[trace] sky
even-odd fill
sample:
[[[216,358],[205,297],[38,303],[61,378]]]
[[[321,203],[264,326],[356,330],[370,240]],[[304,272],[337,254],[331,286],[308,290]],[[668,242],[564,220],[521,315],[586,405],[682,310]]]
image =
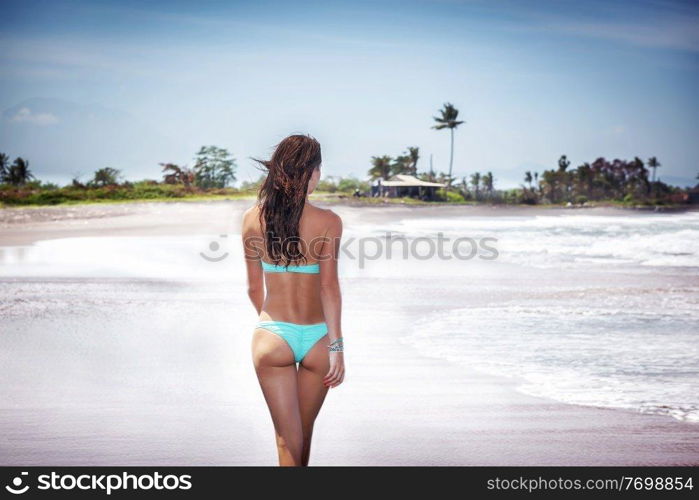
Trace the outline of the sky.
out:
[[[406,0],[198,2],[168,1],[3,1],[0,40],[0,152],[29,159],[31,169],[39,179],[64,184],[77,177],[87,181],[95,170],[107,166],[121,170],[127,179],[161,179],[160,162],[190,165],[202,144],[227,148],[236,159],[238,182],[258,179],[260,172],[249,157],[268,157],[279,140],[292,133],[308,133],[322,142],[323,175],[366,177],[372,156],[398,156],[410,146],[420,147],[420,170],[448,171],[450,133],[430,128],[443,103],[454,103],[465,123],[456,130],[453,172],[458,178],[492,170],[497,188],[515,187],[523,182],[524,172],[555,168],[560,155],[566,154],[574,166],[600,158],[658,157],[662,165],[658,172],[660,179],[683,186],[695,184],[699,168],[699,3],[658,0],[613,1],[554,1]]]

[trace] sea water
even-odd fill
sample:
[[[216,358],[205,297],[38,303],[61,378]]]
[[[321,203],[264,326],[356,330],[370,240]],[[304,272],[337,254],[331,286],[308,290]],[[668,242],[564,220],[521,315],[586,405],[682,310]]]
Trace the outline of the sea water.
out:
[[[490,373],[514,377],[520,391],[568,403],[619,408],[666,415],[689,422],[699,422],[699,212],[678,214],[560,215],[469,217],[408,217],[345,225],[340,269],[341,279],[350,286],[381,288],[385,280],[406,284],[401,293],[385,297],[385,310],[414,317],[408,329],[395,332],[397,338],[426,354]],[[81,310],[89,315],[90,305],[101,300],[126,306],[138,298],[122,292],[118,300],[94,293],[95,287],[73,286],[69,295],[50,294],[50,302],[41,299],[52,278],[109,278],[190,282],[217,281],[242,287],[246,279],[239,234],[186,236],[88,237],[45,240],[23,247],[0,247],[2,315],[17,324],[26,318],[28,328],[49,309]],[[477,243],[471,259],[454,258],[454,240]],[[433,245],[439,237],[446,241],[440,254]],[[492,252],[479,245],[486,237]],[[242,293],[230,303],[247,301]],[[403,243],[408,242],[409,254],[402,254]],[[420,305],[419,314],[411,307]]]
[[[428,354],[493,374],[516,377],[522,392],[574,404],[622,408],[643,412],[668,415],[680,420],[699,423],[699,212],[679,214],[599,215],[427,218],[399,220],[387,227],[365,227],[366,232],[394,231],[411,238],[434,237],[438,233],[448,237],[495,238],[498,255],[494,261],[474,261],[470,267],[435,258],[432,268],[463,282],[462,290],[469,290],[461,307],[439,308],[442,298],[436,297],[434,311],[416,322],[404,340]],[[406,272],[417,265],[423,273],[431,269],[414,260],[404,263]],[[506,283],[519,285],[505,294]],[[503,273],[514,277],[503,281]]]

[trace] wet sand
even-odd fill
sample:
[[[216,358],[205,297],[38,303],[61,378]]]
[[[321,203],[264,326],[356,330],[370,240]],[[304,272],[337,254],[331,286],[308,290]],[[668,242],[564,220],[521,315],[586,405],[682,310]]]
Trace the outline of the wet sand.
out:
[[[0,284],[0,465],[275,465],[272,425],[253,372],[250,356],[250,335],[255,318],[239,276],[215,280],[97,277],[87,278],[14,276],[4,268]],[[343,279],[343,303],[348,373],[345,384],[330,392],[316,426],[311,464],[334,465],[699,465],[699,425],[657,415],[565,404],[516,392],[516,380],[488,375],[428,356],[401,341],[401,333],[424,314],[424,296],[443,296],[444,311],[478,299],[478,290],[441,278],[425,280],[355,276]],[[0,245],[27,245],[36,240],[85,236],[126,236],[234,234],[239,228],[240,214],[250,201],[134,204],[0,210]],[[482,215],[561,209],[466,207],[353,207],[332,205],[346,225],[401,216],[447,215],[454,209]],[[497,298],[520,287],[523,276],[504,276],[493,285]]]

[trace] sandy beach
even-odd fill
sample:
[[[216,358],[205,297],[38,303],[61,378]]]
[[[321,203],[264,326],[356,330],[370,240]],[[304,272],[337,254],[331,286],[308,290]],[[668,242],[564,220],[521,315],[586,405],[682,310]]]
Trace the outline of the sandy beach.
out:
[[[11,465],[275,465],[276,459],[271,422],[255,377],[250,356],[250,337],[256,315],[245,294],[242,259],[237,248],[241,212],[251,204],[250,200],[188,203],[138,203],[0,210],[0,464]],[[448,356],[465,348],[459,344],[432,345],[428,338],[444,338],[446,326],[433,320],[513,302],[525,294],[530,304],[568,304],[591,290],[609,290],[609,296],[646,297],[672,293],[687,298],[687,308],[695,307],[696,269],[686,266],[621,268],[523,265],[513,257],[494,266],[483,263],[455,272],[444,263],[413,262],[409,272],[400,263],[373,261],[362,267],[348,261],[343,276],[343,323],[348,371],[345,384],[330,392],[316,425],[311,465],[699,465],[699,422],[627,409],[568,403],[519,391],[522,381],[515,376],[500,376],[469,366],[468,358]],[[472,217],[481,220],[569,216],[572,210],[548,208],[404,206],[362,207],[335,204],[331,208],[342,216],[348,237],[359,226],[364,235],[407,219],[418,231],[433,220]],[[574,210],[590,217],[634,218],[649,216],[611,208]],[[216,265],[199,257],[198,252],[231,253]],[[692,322],[685,329],[698,331]]]

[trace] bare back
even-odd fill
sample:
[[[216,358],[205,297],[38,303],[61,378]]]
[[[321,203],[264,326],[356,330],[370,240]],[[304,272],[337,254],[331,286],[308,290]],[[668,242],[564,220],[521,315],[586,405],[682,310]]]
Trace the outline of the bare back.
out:
[[[325,321],[320,295],[324,269],[328,269],[322,257],[328,254],[333,243],[327,241],[328,230],[335,222],[338,217],[334,212],[314,206],[306,201],[299,225],[299,233],[302,250],[307,259],[304,264],[320,263],[321,274],[295,273],[291,272],[277,273],[263,273],[266,292],[259,320],[268,320],[283,321],[301,324],[313,324]],[[251,238],[260,243],[263,241],[263,230],[260,225],[259,216],[260,210],[257,204],[246,211],[243,221],[243,239]],[[249,266],[254,265],[259,266],[259,272],[262,273],[260,258],[268,263],[272,262],[264,247],[264,244],[255,245],[255,250],[250,249],[251,245],[245,244],[245,250]]]

